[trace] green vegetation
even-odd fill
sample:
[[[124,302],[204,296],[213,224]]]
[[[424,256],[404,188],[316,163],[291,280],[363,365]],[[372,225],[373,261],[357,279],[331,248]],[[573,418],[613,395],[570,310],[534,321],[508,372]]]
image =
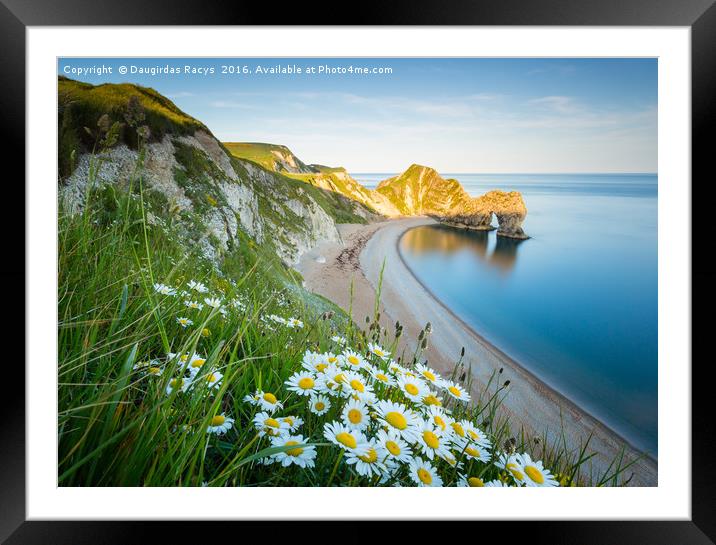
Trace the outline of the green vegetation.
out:
[[[165,134],[192,134],[198,129],[208,130],[202,123],[184,113],[171,101],[153,89],[131,84],[102,84],[96,86],[59,76],[58,83],[59,161],[61,178],[68,176],[74,168],[73,159],[83,152],[95,150],[102,133],[100,125],[105,124],[109,126],[117,122],[119,132],[117,142],[124,143],[136,150],[138,143],[137,131],[133,125],[133,104],[141,108],[144,116],[140,122],[147,129],[149,140],[161,140]]]
[[[224,147],[235,157],[251,161],[270,171],[279,172],[312,172],[312,169],[295,156],[286,146],[264,143],[256,143],[224,142]]]

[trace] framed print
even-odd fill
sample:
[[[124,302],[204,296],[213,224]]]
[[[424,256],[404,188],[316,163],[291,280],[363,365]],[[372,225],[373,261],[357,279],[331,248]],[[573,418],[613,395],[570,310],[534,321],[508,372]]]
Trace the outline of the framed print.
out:
[[[12,383],[3,425],[3,507],[8,543],[35,542],[52,533],[54,543],[142,540],[145,521],[162,519],[173,539],[192,535],[179,521],[372,520],[491,521],[505,530],[529,520],[533,537],[544,542],[559,532],[571,542],[711,543],[715,536],[712,455],[713,431],[704,358],[692,350],[707,338],[708,317],[692,317],[692,295],[706,309],[711,296],[706,237],[712,232],[705,193],[706,138],[712,126],[714,9],[709,2],[589,4],[516,6],[434,5],[399,11],[396,3],[352,27],[289,18],[285,27],[247,11],[179,6],[169,14],[157,6],[4,3],[2,8],[6,162],[25,156],[27,357],[24,390]],[[8,273],[8,287],[22,280]]]

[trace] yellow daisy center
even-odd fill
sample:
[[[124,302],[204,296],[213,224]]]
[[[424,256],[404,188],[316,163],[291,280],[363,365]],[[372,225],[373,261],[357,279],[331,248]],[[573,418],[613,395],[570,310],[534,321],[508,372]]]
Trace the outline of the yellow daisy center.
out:
[[[363,384],[357,379],[353,379],[350,383],[351,387],[355,390],[360,392],[364,392],[365,388]]]
[[[471,456],[475,457],[479,457],[480,455],[480,451],[477,449],[473,447],[467,447],[465,450],[465,452]]]
[[[452,422],[451,426],[455,432],[456,433],[461,437],[465,437],[465,432],[463,428],[460,423],[456,422]]]
[[[398,429],[403,430],[407,428],[407,421],[405,416],[398,412],[388,412],[385,417],[386,421],[392,426]]]
[[[468,480],[468,485],[471,487],[484,487],[484,483],[480,478],[474,477],[470,477]]]
[[[341,432],[336,435],[336,440],[340,443],[349,448],[356,448],[357,442],[354,436],[346,432]]]
[[[182,362],[186,362],[188,359],[188,355],[183,355],[180,357],[180,361]]]
[[[206,380],[211,383],[215,382],[217,379],[216,375],[212,373],[207,375]]]
[[[304,377],[298,381],[298,384],[299,388],[304,389],[309,389],[313,388],[314,384],[314,382],[313,378],[309,377]]]
[[[280,423],[276,420],[272,418],[268,418],[264,421],[264,425],[267,426],[275,428],[279,428],[280,427]]]
[[[450,386],[448,389],[454,396],[459,398],[462,395],[460,391],[457,387],[453,386]]]
[[[360,361],[359,358],[353,355],[349,355],[347,359],[348,362],[353,365],[359,365]]]
[[[433,449],[439,448],[440,444],[438,437],[434,433],[430,431],[423,431],[423,439],[427,446]]]
[[[191,364],[192,367],[195,368],[200,367],[204,364],[206,360],[204,359],[195,359]]]
[[[208,328],[204,328],[201,333],[203,337],[207,337],[210,335],[210,331]]]
[[[322,402],[317,402],[315,405],[315,409],[319,411],[321,411],[325,408],[325,404]]]
[[[446,424],[442,418],[438,415],[435,415],[433,418],[434,422],[443,430],[446,428]]]
[[[533,466],[525,466],[524,470],[527,475],[530,479],[538,484],[542,484],[544,481],[544,475],[539,470],[539,469]]]
[[[363,461],[367,463],[375,463],[377,460],[378,456],[376,450],[372,447],[367,454],[363,456],[359,456],[359,458]]]
[[[373,353],[374,352],[377,355],[381,357],[384,356],[384,352],[382,350],[378,349],[374,349]]]
[[[337,357],[333,356],[329,357],[328,356],[328,361],[330,364],[335,363],[338,359]]]
[[[300,448],[295,448],[287,450],[286,449],[286,454],[296,457],[301,455],[303,453],[304,449]],[[290,446],[300,444],[296,441],[291,440],[291,441],[286,441],[285,446]]]
[[[348,413],[348,417],[349,421],[353,424],[358,424],[362,421],[363,417],[363,415],[361,411],[357,409],[351,409]]]
[[[275,395],[271,393],[264,393],[263,396],[263,400],[267,401],[269,403],[274,404],[278,401]]]
[[[387,376],[381,373],[377,373],[379,374],[376,374],[376,379],[381,381],[384,382],[388,382],[388,380],[389,380]]]
[[[338,383],[343,382],[346,380],[345,376],[342,372],[334,377],[334,381]]]
[[[473,440],[479,441],[481,438],[479,434],[472,430],[468,430],[468,432],[467,432]]]
[[[442,404],[439,399],[435,396],[431,394],[430,394],[423,399],[423,401],[426,405],[430,405],[441,406]]]
[[[399,455],[401,452],[400,446],[395,442],[391,440],[387,440],[385,444],[386,448],[390,451],[389,452],[395,456]]]
[[[221,415],[217,415],[212,418],[211,423],[212,426],[219,426],[225,423],[225,416]]]
[[[421,482],[428,485],[432,483],[432,477],[431,473],[427,470],[423,468],[419,468],[417,472],[418,477]]]
[[[517,468],[516,464],[512,463],[510,463],[506,465],[506,469],[508,469],[514,477],[516,480],[521,481],[524,479],[524,475]]]
[[[170,381],[170,386],[174,389],[180,388],[183,384],[184,380],[180,378],[175,378]]]
[[[328,365],[324,363],[320,363],[316,365],[315,368],[318,372],[323,372],[328,366]]]
[[[294,421],[292,417],[287,417],[283,418],[283,421],[287,423],[291,426],[293,426]]]
[[[160,372],[160,368],[158,367],[151,367],[148,369],[148,373],[153,374],[157,374]]]
[[[418,387],[415,385],[410,383],[405,385],[405,389],[409,394],[413,395],[417,395],[419,391]]]
[[[433,382],[436,380],[436,376],[432,373],[429,371],[423,371],[422,374],[424,377]]]

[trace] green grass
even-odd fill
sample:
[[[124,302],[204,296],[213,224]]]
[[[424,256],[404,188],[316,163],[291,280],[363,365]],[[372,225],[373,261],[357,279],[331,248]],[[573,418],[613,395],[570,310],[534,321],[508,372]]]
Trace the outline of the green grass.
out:
[[[94,150],[98,142],[103,136],[98,124],[103,115],[107,115],[108,124],[118,123],[119,133],[117,141],[136,149],[138,145],[137,131],[127,122],[128,106],[131,100],[136,100],[145,115],[140,123],[149,128],[149,140],[161,140],[165,134],[191,135],[198,129],[209,131],[202,123],[181,111],[173,102],[153,89],[132,84],[109,84],[93,85],[59,76],[58,81],[59,162],[61,178],[71,174],[75,166],[73,157],[78,157],[82,152]]]
[[[59,210],[58,344],[58,384],[59,486],[72,486],[272,486],[369,486],[377,480],[359,475],[342,451],[323,437],[323,424],[338,419],[345,400],[336,397],[328,414],[319,417],[308,410],[306,399],[288,391],[284,382],[300,368],[305,351],[337,352],[342,349],[330,338],[337,334],[345,337],[351,347],[365,355],[369,341],[382,344],[388,351],[395,352],[402,328],[386,333],[377,326],[378,316],[370,323],[357,325],[331,303],[300,288],[300,277],[282,265],[268,247],[259,245],[243,233],[218,266],[199,255],[194,246],[178,235],[161,199],[149,198],[139,174],[124,191],[113,186],[89,191],[82,213],[70,216]],[[492,456],[487,463],[467,460],[464,452],[455,454],[465,467],[459,472],[442,459],[432,463],[446,485],[454,485],[460,474],[513,483],[512,477],[493,462],[498,452],[505,448],[539,457],[566,484],[617,485],[624,480],[629,465],[619,458],[605,475],[589,475],[583,469],[590,456],[586,448],[572,453],[560,440],[534,439],[506,420],[499,408],[508,388],[497,373],[467,407],[442,394],[444,404],[456,419],[467,419],[482,428],[492,441]],[[285,406],[275,417],[296,416],[305,420],[298,431],[304,443],[273,449],[267,437],[259,437],[252,421],[258,409],[242,399],[258,390],[274,393]],[[172,380],[185,373],[178,360],[167,357],[167,353],[200,354],[206,361],[193,387],[186,392],[165,393]],[[297,449],[316,449],[315,468],[260,464],[260,458]],[[207,306],[200,310],[188,309],[183,295],[161,295],[153,288],[156,282],[189,292],[188,299],[201,301],[208,296],[220,298],[227,311],[225,316]],[[427,327],[415,341],[415,352],[398,354],[404,367],[414,370],[431,333]],[[205,432],[213,417],[222,413],[236,420],[229,432],[220,436]],[[380,398],[410,404],[397,388],[377,385],[375,389]],[[304,328],[291,328],[266,320],[270,314],[302,320]],[[401,466],[385,484],[412,485],[407,467]],[[201,379],[211,372],[224,374],[219,388],[211,391]],[[210,291],[204,295],[193,292],[186,285],[191,280],[203,282]],[[470,375],[462,360],[457,362],[451,380]],[[375,367],[387,373],[387,364],[373,356],[366,356]],[[191,318],[193,325],[183,328],[176,322],[179,316]],[[164,369],[160,377],[147,372],[153,365]],[[158,221],[147,222],[149,211]]]

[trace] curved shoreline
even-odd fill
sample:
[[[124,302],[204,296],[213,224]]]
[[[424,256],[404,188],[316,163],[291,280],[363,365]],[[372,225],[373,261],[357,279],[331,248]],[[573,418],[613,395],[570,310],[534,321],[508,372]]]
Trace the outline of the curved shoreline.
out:
[[[585,408],[543,377],[539,375],[524,364],[513,358],[481,334],[454,311],[423,282],[413,270],[405,259],[400,248],[400,244],[404,236],[410,231],[423,226],[414,226],[404,230],[396,240],[396,252],[405,268],[411,273],[415,281],[420,284],[427,294],[457,321],[483,344],[499,356],[502,360],[507,361],[513,366],[520,369],[525,375],[529,375],[533,380],[541,382],[551,393],[572,410],[584,413],[629,447],[656,463],[657,459],[652,455],[630,441],[621,433],[615,430],[613,425],[608,424],[606,419],[597,416]]]
[[[502,379],[511,379],[511,386],[500,410],[514,422],[539,436],[546,431],[550,441],[560,437],[560,430],[564,430],[564,438],[570,450],[578,450],[581,442],[591,435],[590,450],[596,453],[582,468],[596,476],[604,474],[613,460],[625,449],[625,462],[641,457],[627,472],[634,471],[633,486],[656,486],[658,462],[632,446],[622,437],[477,333],[419,281],[400,254],[399,240],[406,231],[417,226],[435,224],[435,220],[423,217],[404,217],[366,225],[339,225],[344,243],[325,242],[303,255],[297,268],[304,276],[306,287],[331,300],[344,309],[353,308],[353,320],[359,324],[364,316],[372,316],[375,294],[384,260],[386,265],[381,294],[381,326],[391,330],[398,319],[405,329],[398,348],[412,354],[419,332],[429,320],[433,326],[433,333],[424,355],[438,371],[449,374],[458,360],[461,348],[465,347],[465,367],[470,367],[475,397],[495,372],[503,368]],[[350,285],[354,288],[354,299],[350,301]]]

